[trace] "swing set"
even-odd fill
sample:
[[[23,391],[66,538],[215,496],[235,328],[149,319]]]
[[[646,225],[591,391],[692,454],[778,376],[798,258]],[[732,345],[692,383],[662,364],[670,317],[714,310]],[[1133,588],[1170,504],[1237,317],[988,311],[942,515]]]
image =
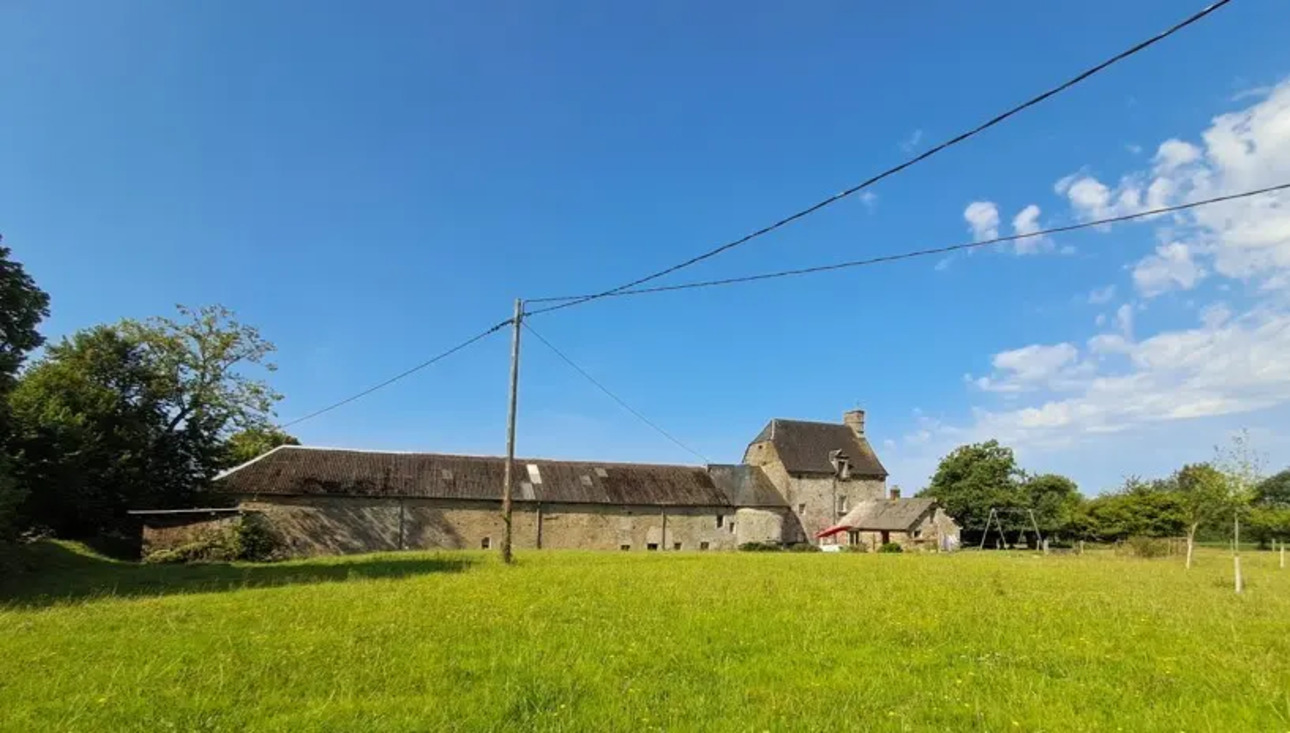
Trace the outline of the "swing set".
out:
[[[1036,537],[1037,546],[1043,547],[1043,536],[1039,529],[1034,513],[1032,509],[1008,508],[1002,508],[992,507],[987,518],[985,530],[982,536],[979,549],[984,549],[992,524],[998,528],[999,538],[1003,545],[1007,546],[1007,537],[1001,521],[1001,515],[1006,514],[1010,516],[1021,516],[1028,519]],[[1024,540],[1026,529],[1022,529],[1020,539]]]

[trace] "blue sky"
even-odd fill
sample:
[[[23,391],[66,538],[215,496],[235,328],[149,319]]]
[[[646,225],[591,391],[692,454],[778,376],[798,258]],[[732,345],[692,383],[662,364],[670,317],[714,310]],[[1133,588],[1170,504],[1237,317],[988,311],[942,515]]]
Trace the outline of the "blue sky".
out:
[[[277,344],[283,420],[300,416],[392,375],[508,316],[512,299],[604,289],[700,252],[846,187],[1174,23],[1200,6],[1167,2],[849,4],[845,3],[323,3],[14,2],[0,9],[0,109],[0,232],[54,301],[45,332],[55,337],[95,323],[168,312],[174,304],[224,303]],[[1233,206],[1212,217],[1180,217],[1061,237],[1022,254],[1010,247],[778,282],[606,301],[533,319],[532,325],[623,398],[713,461],[735,461],[768,417],[837,420],[844,409],[865,406],[875,444],[898,484],[920,487],[939,456],[959,442],[997,435],[1017,447],[1026,468],[1072,474],[1087,493],[1207,457],[1231,430],[1246,426],[1272,465],[1289,463],[1290,371],[1290,319],[1283,294],[1290,265],[1290,222],[1283,211]],[[675,276],[676,281],[833,262],[1132,210],[1154,196],[1165,203],[1290,180],[1290,6],[1276,0],[1240,0],[1192,28],[1010,122],[802,222]],[[295,428],[306,444],[498,454],[503,449],[508,343],[500,334],[388,389]],[[519,449],[522,454],[648,461],[698,460],[649,430],[530,339],[524,353]]]

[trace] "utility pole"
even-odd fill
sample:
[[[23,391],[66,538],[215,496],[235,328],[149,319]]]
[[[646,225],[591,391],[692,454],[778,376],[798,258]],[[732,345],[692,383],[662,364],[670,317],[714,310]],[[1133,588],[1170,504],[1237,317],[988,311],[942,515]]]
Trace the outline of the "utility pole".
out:
[[[501,544],[501,551],[503,562],[509,564],[513,561],[512,550],[512,502],[518,386],[520,342],[523,311],[523,301],[517,297],[512,323],[513,329],[512,342],[506,453],[502,505],[502,517],[504,525],[504,532]]]

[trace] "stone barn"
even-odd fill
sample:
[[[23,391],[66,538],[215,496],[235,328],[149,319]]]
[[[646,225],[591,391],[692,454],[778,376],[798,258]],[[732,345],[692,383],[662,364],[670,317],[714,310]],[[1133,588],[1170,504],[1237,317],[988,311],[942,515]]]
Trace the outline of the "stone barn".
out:
[[[627,551],[722,550],[753,542],[787,544],[813,541],[861,508],[884,498],[887,473],[866,438],[864,411],[852,410],[838,423],[774,419],[747,445],[741,465],[688,466],[516,458],[512,541],[516,548],[568,548]],[[293,555],[332,554],[408,549],[490,549],[502,539],[500,508],[504,458],[426,453],[401,453],[282,445],[215,478],[214,492],[236,510],[258,513],[270,521]],[[201,512],[152,517],[151,547],[168,537],[190,537],[199,527],[183,529],[184,522],[228,522],[229,516],[209,517]],[[925,511],[897,528],[890,520],[872,532],[905,532],[914,542],[922,538]],[[824,535],[827,543],[839,542],[835,535]]]
[[[499,499],[504,469],[503,458],[419,453],[402,453],[282,446],[217,478],[216,489],[245,510],[258,512],[272,523],[296,555],[347,553],[407,549],[490,549],[500,541],[503,531]],[[777,541],[787,508],[762,473],[749,466],[687,466],[516,459],[512,542],[517,549],[566,548],[609,550],[719,550],[752,541]]]

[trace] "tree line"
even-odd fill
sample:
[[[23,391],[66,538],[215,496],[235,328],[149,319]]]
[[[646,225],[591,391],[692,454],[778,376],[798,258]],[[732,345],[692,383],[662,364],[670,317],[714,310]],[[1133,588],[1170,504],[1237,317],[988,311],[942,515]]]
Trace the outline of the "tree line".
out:
[[[1243,524],[1242,534],[1261,543],[1290,540],[1290,468],[1266,478],[1246,436],[1237,435],[1230,446],[1218,451],[1213,461],[1185,465],[1167,477],[1152,479],[1129,477],[1120,487],[1090,498],[1083,496],[1074,481],[1057,474],[1032,474],[1020,468],[1012,450],[994,440],[958,447],[942,459],[928,486],[918,495],[936,498],[963,529],[964,542],[980,542],[992,509],[996,509],[1008,541],[1017,541],[1027,534],[1034,536],[1031,518],[1041,534],[1056,541],[1089,541],[1114,542],[1136,537],[1187,538],[1189,551],[1199,536],[1230,538],[1236,520]]]
[[[0,246],[0,542],[12,540],[24,532],[51,532],[64,537],[90,539],[124,535],[128,509],[190,507],[218,472],[295,438],[273,428],[273,405],[281,398],[265,379],[275,368],[269,358],[276,348],[253,327],[240,323],[232,312],[220,306],[178,307],[175,315],[94,325],[47,345],[38,327],[49,314],[50,300],[6,247]]]

